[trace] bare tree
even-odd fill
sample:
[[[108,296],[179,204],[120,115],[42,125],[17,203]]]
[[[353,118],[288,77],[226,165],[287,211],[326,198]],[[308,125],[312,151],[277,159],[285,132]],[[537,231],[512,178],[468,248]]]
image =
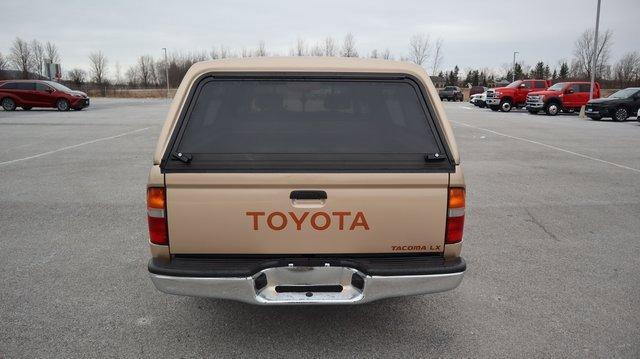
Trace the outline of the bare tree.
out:
[[[498,77],[504,78],[505,79],[509,81],[511,81],[514,65],[511,63],[502,63],[498,72]]]
[[[47,42],[44,47],[45,49],[45,62],[54,63],[55,63],[59,64],[61,61],[58,49],[56,45],[50,42]]]
[[[292,56],[306,56],[307,51],[306,48],[306,44],[304,40],[300,36],[297,40],[295,45],[291,52]]]
[[[391,60],[393,59],[393,56],[391,54],[389,49],[386,49],[382,51],[381,56],[382,59]]]
[[[139,78],[137,66],[132,66],[126,71],[125,76],[126,80],[127,78],[127,84],[130,86],[137,86]]]
[[[102,51],[92,52],[88,57],[90,62],[90,70],[92,79],[95,83],[100,84],[104,82],[106,74],[108,62],[107,58]]]
[[[206,51],[199,51],[195,52],[190,55],[195,63],[196,62],[200,62],[205,61],[208,59],[208,55]],[[246,52],[250,53],[249,51]]]
[[[358,53],[356,48],[355,41],[353,34],[349,33],[345,36],[343,43],[341,56],[346,57],[358,57]]]
[[[70,81],[77,86],[80,86],[85,82],[86,78],[86,72],[81,69],[77,68],[73,68],[75,69],[70,70],[67,75]]]
[[[218,54],[219,54],[219,58],[222,59],[230,57],[232,57],[232,56],[229,50],[223,46],[221,44]]]
[[[159,74],[158,68],[158,64],[152,57],[151,60],[149,72],[149,84],[153,86],[156,86],[159,82],[158,76]]]
[[[114,81],[116,85],[118,85],[122,84],[122,77],[121,70],[121,66],[118,61],[115,64],[115,76]]]
[[[250,57],[252,56],[251,51],[243,47],[241,51],[241,57],[244,58]]]
[[[169,67],[168,65],[168,61],[164,61],[164,57],[162,60],[159,60],[155,62],[155,83],[160,86],[165,87],[166,87],[167,83],[166,81],[167,81],[166,75],[168,71]]]
[[[34,62],[33,55],[30,48],[29,44],[25,41],[18,37],[14,41],[8,58],[10,63],[16,70],[20,71],[23,79],[29,78],[30,71],[34,68]]]
[[[372,58],[379,58],[380,56],[377,49],[373,49],[375,50],[372,50],[369,57]]]
[[[324,56],[336,56],[336,45],[335,40],[331,37],[326,37],[324,41],[323,48]]]
[[[631,84],[640,80],[640,54],[636,51],[626,53],[626,54],[621,57],[615,65],[613,69],[614,77],[617,82],[622,86],[627,86]]]
[[[594,47],[594,29],[587,29],[582,34],[575,42],[574,61],[572,62],[574,74],[580,77],[590,78],[592,71],[594,53],[596,58],[596,66],[595,71],[598,78],[602,77],[601,75],[607,68],[610,57],[612,42],[612,38],[613,34],[611,30],[607,30],[598,37],[598,44]]]
[[[268,56],[267,53],[265,42],[264,40],[261,40],[258,45],[258,46],[255,51],[255,56],[258,57],[263,57]]]
[[[209,53],[210,58],[213,60],[218,59],[220,58],[220,54],[218,50],[214,47],[213,47]]]
[[[34,71],[37,75],[42,76],[43,74],[43,68],[45,61],[45,49],[39,41],[34,39],[31,43],[31,51],[33,55]]]
[[[4,56],[0,52],[0,70],[4,70],[7,66],[7,61]]]
[[[410,38],[409,45],[409,60],[421,66],[426,62],[430,55],[430,39],[428,35],[420,34],[415,34]]]
[[[323,48],[321,44],[317,44],[313,46],[313,47],[310,51],[310,55],[312,56],[321,57],[319,56],[324,56],[324,52]]]
[[[442,47],[443,43],[443,39],[439,38],[438,40],[437,38],[434,48],[434,52],[432,66],[432,74],[437,74],[437,72],[443,60]]]
[[[149,55],[143,55],[138,58],[137,71],[139,77],[139,81],[140,85],[144,88],[148,87],[152,81],[152,77],[154,77],[155,73],[153,68],[154,66],[154,59]]]

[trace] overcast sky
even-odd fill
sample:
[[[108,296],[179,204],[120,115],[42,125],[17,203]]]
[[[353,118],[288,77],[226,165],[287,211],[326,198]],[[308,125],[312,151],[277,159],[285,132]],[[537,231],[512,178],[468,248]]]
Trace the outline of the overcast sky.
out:
[[[359,54],[369,54],[371,50],[388,48],[396,58],[407,54],[409,37],[417,32],[444,39],[444,69],[451,68],[456,64],[463,68],[499,68],[502,64],[511,62],[513,50],[521,52],[518,59],[528,64],[543,61],[556,65],[560,59],[571,59],[575,40],[586,28],[594,26],[597,0],[473,1],[456,0],[420,1],[358,1],[336,0],[310,1],[277,0],[265,1],[151,1],[147,0],[71,1],[2,0],[2,14],[0,22],[0,52],[6,55],[15,36],[28,40],[53,41],[61,51],[63,69],[68,70],[74,67],[87,68],[87,54],[100,49],[107,55],[111,70],[118,61],[124,71],[142,53],[161,57],[163,47],[176,51],[210,50],[212,46],[222,44],[233,49],[254,48],[264,39],[268,51],[287,55],[299,37],[309,45],[330,35],[340,42],[348,31],[354,34]],[[614,32],[613,59],[628,51],[640,50],[640,0],[602,0],[601,29],[610,29]]]

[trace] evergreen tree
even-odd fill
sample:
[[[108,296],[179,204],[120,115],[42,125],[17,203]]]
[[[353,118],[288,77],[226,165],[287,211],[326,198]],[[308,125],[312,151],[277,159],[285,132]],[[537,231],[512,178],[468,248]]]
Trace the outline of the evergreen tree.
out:
[[[551,73],[550,69],[548,65],[545,65],[544,72],[544,79],[549,79],[551,77]]]
[[[522,66],[518,63],[516,63],[514,67],[515,79],[516,80],[521,80],[525,78],[525,75],[523,71]]]
[[[466,75],[464,82],[465,84],[472,83],[472,77],[473,72],[470,70],[469,70]]]
[[[474,70],[472,73],[472,75],[471,82],[473,86],[478,86],[480,80],[479,79],[479,74],[478,70]]]
[[[535,67],[531,70],[531,77],[535,79],[540,79],[544,78],[544,63],[542,62],[538,62]]]
[[[511,81],[513,77],[513,71],[511,70],[509,70],[506,75],[505,78],[506,80]]]
[[[459,68],[457,65],[453,68],[455,69],[450,73],[450,79],[451,85],[457,85],[459,81]]]
[[[569,74],[569,67],[567,63],[565,62],[564,61],[561,65],[559,74],[558,76],[559,80],[564,80],[568,78]]]
[[[551,78],[554,83],[558,78],[558,75],[556,69],[554,69],[553,73]]]

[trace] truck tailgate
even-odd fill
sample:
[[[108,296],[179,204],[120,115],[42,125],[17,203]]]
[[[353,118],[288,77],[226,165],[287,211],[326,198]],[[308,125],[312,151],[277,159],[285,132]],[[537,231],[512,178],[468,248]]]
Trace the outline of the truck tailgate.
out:
[[[444,243],[449,173],[166,173],[165,177],[167,192],[167,210],[170,251],[174,254],[314,254],[442,252]],[[327,199],[290,199],[292,191],[325,191]]]

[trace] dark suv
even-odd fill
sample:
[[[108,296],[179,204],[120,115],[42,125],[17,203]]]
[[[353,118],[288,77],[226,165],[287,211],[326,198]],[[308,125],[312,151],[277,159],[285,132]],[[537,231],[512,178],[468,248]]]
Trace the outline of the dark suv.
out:
[[[616,121],[624,121],[630,116],[634,115],[640,108],[640,87],[633,88],[628,88],[618,91],[606,98],[594,99],[589,101],[586,106],[586,115],[592,119],[599,120],[605,117],[610,117]]]
[[[35,107],[39,107],[56,108],[60,111],[68,111],[69,109],[80,110],[89,106],[90,102],[89,97],[83,92],[71,90],[65,86],[55,82],[50,81],[32,80],[10,80],[8,81],[0,81],[0,103],[4,110],[8,111],[12,111],[19,107],[25,110],[30,110]]]

